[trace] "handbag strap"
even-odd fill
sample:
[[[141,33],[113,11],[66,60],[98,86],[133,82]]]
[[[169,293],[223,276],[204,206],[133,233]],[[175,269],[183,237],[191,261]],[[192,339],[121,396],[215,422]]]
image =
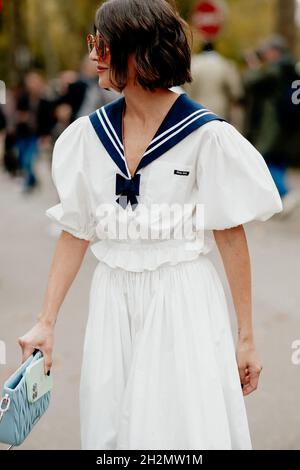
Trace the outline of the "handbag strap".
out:
[[[5,394],[4,397],[1,398],[0,403],[0,423],[5,413],[9,410],[10,402],[10,396],[7,394]],[[10,445],[6,450],[11,450],[14,446],[15,445]]]
[[[7,394],[5,394],[4,398],[3,396],[0,402],[0,423],[4,415],[8,410],[10,405],[10,396]]]

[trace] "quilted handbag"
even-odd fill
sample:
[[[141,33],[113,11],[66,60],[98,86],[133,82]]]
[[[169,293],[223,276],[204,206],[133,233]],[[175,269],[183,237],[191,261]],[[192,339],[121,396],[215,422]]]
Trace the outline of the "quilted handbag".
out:
[[[2,392],[2,399],[0,399],[0,442],[11,445],[7,450],[15,446],[22,444],[34,426],[49,406],[51,390],[43,394],[40,398],[33,402],[29,402],[27,395],[27,390],[25,378],[26,368],[38,359],[42,357],[42,352],[36,349],[33,354],[12,374],[4,384]]]

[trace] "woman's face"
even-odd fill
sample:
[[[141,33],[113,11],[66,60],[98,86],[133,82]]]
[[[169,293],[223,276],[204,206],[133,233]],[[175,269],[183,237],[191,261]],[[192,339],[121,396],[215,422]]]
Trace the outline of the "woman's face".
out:
[[[99,77],[99,86],[102,88],[112,88],[116,89],[113,85],[109,78],[110,62],[110,56],[109,47],[107,46],[106,45],[107,49],[106,48],[107,53],[105,59],[99,58],[95,46],[92,50],[89,55],[90,60],[91,60],[96,64],[98,77]],[[99,34],[98,31],[97,34]]]
[[[114,85],[110,79],[110,54],[109,47],[107,46],[107,50],[106,48],[107,53],[105,59],[100,58],[97,53],[96,47],[93,48],[89,55],[90,60],[96,64],[96,68],[99,79],[99,86],[102,88],[110,88],[115,90],[119,92],[120,90]],[[129,56],[128,61],[128,77],[127,84],[134,83],[136,74],[136,70],[132,56]]]

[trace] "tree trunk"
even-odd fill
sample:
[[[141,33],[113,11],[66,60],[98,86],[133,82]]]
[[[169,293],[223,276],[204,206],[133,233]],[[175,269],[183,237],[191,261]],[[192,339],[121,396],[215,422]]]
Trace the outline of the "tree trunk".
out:
[[[276,28],[276,32],[280,34],[286,38],[290,47],[291,51],[294,52],[296,44],[296,22],[295,18],[296,12],[296,0],[277,0],[277,9]]]
[[[19,49],[22,45],[26,44],[26,34],[22,22],[22,10],[24,6],[24,1],[12,0],[7,7],[8,8],[7,17],[8,21],[6,25],[6,33],[9,39],[8,43],[9,49],[9,53],[7,57],[9,74],[8,78],[9,82],[14,84],[18,82],[22,74],[22,72],[19,68],[17,60],[17,54]]]
[[[43,2],[39,0],[35,3],[37,17],[39,18],[38,35],[37,37],[40,41],[42,56],[44,63],[45,71],[47,77],[52,78],[56,76],[59,68],[56,51],[53,50],[51,39],[50,30],[50,22],[55,21],[55,17],[49,16],[49,12],[47,10],[47,2]]]

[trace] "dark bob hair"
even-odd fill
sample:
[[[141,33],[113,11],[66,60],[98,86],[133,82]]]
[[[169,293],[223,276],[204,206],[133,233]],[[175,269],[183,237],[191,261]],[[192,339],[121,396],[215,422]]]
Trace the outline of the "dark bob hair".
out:
[[[97,9],[95,20],[95,27],[103,37],[109,46],[111,58],[111,79],[121,92],[126,85],[127,81],[128,56],[133,55],[136,68],[136,80],[144,89],[151,90],[158,88],[168,88],[192,81],[190,68],[191,64],[191,52],[186,33],[188,26],[173,6],[165,0],[108,0]]]

